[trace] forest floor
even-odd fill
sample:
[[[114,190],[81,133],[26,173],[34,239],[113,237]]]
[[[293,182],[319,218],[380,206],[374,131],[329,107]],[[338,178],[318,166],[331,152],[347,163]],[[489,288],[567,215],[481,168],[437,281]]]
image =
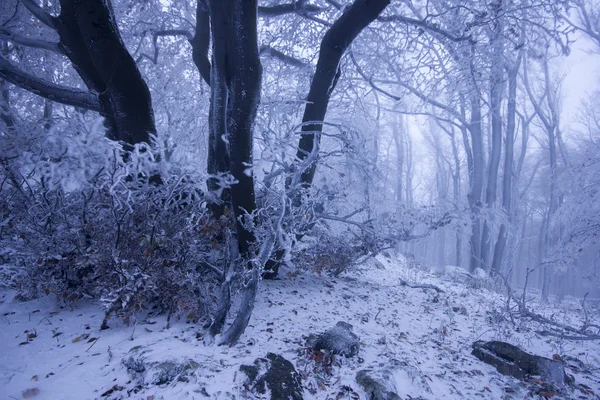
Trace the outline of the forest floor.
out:
[[[535,322],[520,320],[511,321],[507,313],[505,296],[483,288],[475,288],[451,276],[433,273],[425,266],[409,266],[400,254],[384,254],[352,268],[335,278],[310,272],[284,272],[281,280],[262,282],[255,309],[248,328],[238,344],[230,348],[204,344],[202,327],[184,320],[172,321],[168,329],[165,317],[140,319],[137,324],[127,326],[121,321],[111,319],[108,330],[99,330],[104,313],[98,304],[81,302],[73,308],[59,304],[51,297],[27,302],[13,302],[14,291],[0,291],[0,394],[1,399],[114,399],[129,398],[149,400],[168,399],[210,399],[215,400],[256,398],[244,391],[242,374],[238,368],[272,351],[291,361],[302,376],[305,399],[368,399],[354,379],[359,370],[388,365],[392,359],[404,362],[419,372],[422,379],[419,383],[405,374],[394,375],[395,385],[402,399],[520,399],[530,398],[600,399],[600,341],[568,341],[540,335],[536,331],[543,329]],[[519,380],[503,375],[471,355],[472,343],[478,340],[503,340],[519,346],[528,352],[551,358],[557,354],[565,363],[567,373],[575,377],[574,384],[560,392],[552,392],[538,379]],[[309,356],[304,344],[306,336],[326,330],[340,321],[350,323],[361,340],[359,356],[348,359],[337,355],[327,363]],[[560,322],[580,326],[584,317],[579,300],[568,299],[548,306],[530,300],[532,309]],[[412,283],[436,285],[445,292],[400,285],[402,280]],[[599,322],[598,304],[588,299],[588,313]]]

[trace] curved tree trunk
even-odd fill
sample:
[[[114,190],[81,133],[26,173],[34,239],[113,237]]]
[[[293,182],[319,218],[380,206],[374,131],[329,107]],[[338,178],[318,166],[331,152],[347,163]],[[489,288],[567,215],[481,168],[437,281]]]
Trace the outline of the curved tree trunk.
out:
[[[294,206],[300,206],[302,199],[301,188],[307,189],[312,185],[317,165],[318,150],[323,123],[327,110],[331,94],[335,88],[340,75],[339,64],[344,53],[361,31],[377,18],[390,2],[390,0],[355,0],[333,24],[322,38],[316,70],[313,76],[302,121],[301,135],[296,156],[300,170],[300,178],[298,183],[288,179],[286,183],[287,188],[291,190],[291,196]],[[280,263],[285,255],[285,251],[279,249],[274,256],[267,263],[265,277],[271,279],[277,276]],[[300,187],[296,187],[299,182]]]

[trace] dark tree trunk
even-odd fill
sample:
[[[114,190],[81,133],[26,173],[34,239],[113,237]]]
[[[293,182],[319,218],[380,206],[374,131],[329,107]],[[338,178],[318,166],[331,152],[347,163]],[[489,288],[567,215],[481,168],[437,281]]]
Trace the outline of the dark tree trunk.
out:
[[[322,39],[316,71],[313,76],[303,117],[302,133],[296,156],[300,163],[301,174],[300,183],[303,188],[309,188],[312,184],[316,170],[316,163],[320,134],[330,98],[340,76],[339,64],[344,53],[361,31],[377,18],[390,2],[390,0],[355,0],[334,23],[328,30]],[[277,277],[279,266],[286,252],[282,250],[278,250],[274,256],[267,263],[264,277],[271,279]],[[301,202],[301,194],[298,188],[292,187],[292,198],[295,205],[299,206]],[[288,180],[285,186],[292,186],[292,181]]]
[[[113,117],[117,131],[117,139],[129,144],[150,143],[150,136],[156,133],[151,101],[150,92],[137,67],[134,60],[125,47],[118,30],[111,4],[109,0],[74,0],[75,14],[81,36],[87,48],[90,59],[107,89],[114,112]]]
[[[211,65],[208,56],[208,51],[210,44],[210,12],[206,0],[198,0],[196,14],[196,27],[195,34],[190,41],[192,48],[192,58],[203,80],[209,85],[211,79],[210,75]]]
[[[233,26],[233,4],[229,1],[224,1],[219,5],[211,3],[210,16],[213,41],[212,67],[210,75],[211,98],[209,118],[208,161],[207,170],[210,175],[222,175],[228,173],[230,168],[230,163],[228,143],[229,139],[227,130],[228,126],[228,110],[233,70],[232,64],[234,47],[232,34]],[[230,199],[230,190],[222,185],[219,178],[212,177],[207,181],[208,188],[216,199],[211,207],[214,218],[218,218],[223,214],[225,205]]]
[[[43,23],[57,32],[59,39],[57,50],[67,56],[75,69],[91,92],[86,94],[76,90],[69,90],[43,81],[24,73],[12,70],[10,65],[0,65],[0,74],[10,74],[11,82],[51,100],[99,111],[104,118],[109,138],[123,142],[127,148],[139,143],[150,143],[150,136],[156,133],[152,108],[150,92],[133,59],[127,50],[119,33],[110,0],[60,0],[61,12],[58,17],[53,17],[44,10],[33,0],[22,0],[23,4]]]
[[[253,129],[259,103],[262,72],[258,47],[257,22],[257,0],[212,0],[210,4],[210,14],[213,38],[213,59],[211,73],[211,97],[209,151],[209,173],[222,173],[229,172],[235,180],[229,189],[236,227],[239,255],[244,265],[251,270],[250,279],[246,282],[240,307],[232,323],[223,334],[219,344],[232,345],[237,341],[247,326],[252,312],[263,262],[254,262],[256,239],[253,231],[251,217],[256,208],[253,173],[246,170],[253,160]],[[231,303],[225,303],[210,329],[211,334],[215,335],[223,329],[223,317]],[[263,248],[262,254],[269,254],[273,245]],[[225,287],[222,292],[226,295],[229,288]],[[230,284],[226,278],[223,285]],[[218,185],[218,181],[213,181],[213,185]],[[211,190],[221,188],[212,186]]]
[[[322,41],[316,71],[313,78],[308,96],[303,119],[302,133],[296,157],[302,161],[314,152],[318,146],[322,129],[322,122],[325,117],[331,93],[334,89],[340,73],[339,64],[344,52],[363,29],[376,19],[390,2],[390,0],[355,0],[353,4],[345,10],[341,17],[329,28]],[[313,159],[305,166],[301,176],[301,182],[304,187],[308,187],[312,184],[316,170],[316,160]]]

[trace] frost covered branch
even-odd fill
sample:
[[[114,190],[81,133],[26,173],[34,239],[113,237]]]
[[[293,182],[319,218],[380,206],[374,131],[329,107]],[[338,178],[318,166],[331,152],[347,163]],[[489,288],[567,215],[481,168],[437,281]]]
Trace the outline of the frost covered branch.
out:
[[[98,96],[89,92],[69,88],[49,82],[43,80],[29,73],[22,71],[15,67],[6,60],[0,57],[0,77],[21,88],[47,99],[58,102],[63,104],[90,110],[100,112],[101,108]]]

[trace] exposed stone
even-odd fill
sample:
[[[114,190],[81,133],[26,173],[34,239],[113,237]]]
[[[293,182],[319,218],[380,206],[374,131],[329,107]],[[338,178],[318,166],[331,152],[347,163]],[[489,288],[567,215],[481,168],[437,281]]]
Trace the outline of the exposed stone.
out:
[[[303,392],[301,378],[291,363],[281,356],[273,353],[268,353],[265,358],[259,358],[254,361],[253,365],[242,365],[239,370],[247,376],[247,380],[243,383],[246,389],[254,393],[263,395],[269,393],[271,400],[303,400]]]
[[[401,398],[394,392],[395,388],[390,388],[391,375],[392,375],[390,371],[386,370],[376,373],[372,370],[362,370],[357,373],[356,378],[357,383],[361,386],[366,393],[369,400],[401,400]]]
[[[307,344],[315,350],[327,350],[334,354],[338,354],[350,357],[357,355],[360,348],[360,341],[357,335],[352,331],[353,327],[350,324],[340,321],[335,326],[316,336],[314,335],[309,336]]]
[[[390,364],[379,368],[362,370],[357,373],[356,380],[366,393],[368,400],[398,400],[405,398],[420,399],[422,394],[427,397],[431,394],[431,390],[425,379],[419,371],[406,363],[395,360],[391,360]]]
[[[473,349],[472,354],[484,362],[496,367],[499,372],[505,375],[509,375],[518,379],[522,379],[528,376],[539,376],[544,380],[555,384],[562,385],[569,383],[570,379],[566,374],[562,362],[535,355],[530,354],[511,344],[499,341],[494,341],[488,342],[478,341],[473,344]]]

